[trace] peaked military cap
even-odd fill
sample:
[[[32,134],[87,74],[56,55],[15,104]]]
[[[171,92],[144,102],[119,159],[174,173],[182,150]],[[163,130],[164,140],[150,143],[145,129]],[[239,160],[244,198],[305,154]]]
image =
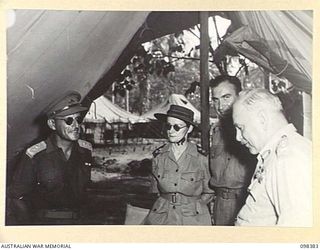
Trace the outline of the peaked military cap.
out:
[[[81,96],[78,92],[74,91],[71,91],[66,93],[67,94],[55,101],[47,108],[45,112],[48,118],[61,117],[73,114],[75,113],[87,111],[89,109],[86,107],[84,107],[80,105]]]

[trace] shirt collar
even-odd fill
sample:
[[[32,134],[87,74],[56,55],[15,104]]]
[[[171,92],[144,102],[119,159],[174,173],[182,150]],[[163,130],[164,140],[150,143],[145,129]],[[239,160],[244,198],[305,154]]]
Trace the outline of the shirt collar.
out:
[[[161,153],[169,152],[170,150],[170,143],[166,144],[161,150]]]
[[[198,150],[196,145],[192,143],[188,142],[188,145],[186,149],[186,153],[192,156],[197,157],[198,153]]]
[[[46,140],[47,148],[46,150],[48,153],[59,150],[61,149],[56,145],[54,137],[54,134],[51,134]],[[73,149],[78,148],[81,148],[79,147],[78,147],[78,143],[74,143],[73,148]]]
[[[52,134],[46,139],[47,147],[47,152],[49,153],[55,151],[59,149],[55,143],[54,136],[54,134]]]
[[[275,148],[282,136],[296,131],[296,129],[292,123],[289,124],[285,126],[273,135],[269,141],[263,148],[257,156],[258,162],[264,161],[270,154],[274,148]]]
[[[197,146],[194,144],[189,142],[185,142],[187,143],[187,147],[183,153],[184,154],[188,154],[192,156],[197,157]],[[171,152],[169,151],[173,152],[169,149],[171,149],[170,144],[170,143],[163,148],[163,152]],[[173,156],[173,153],[172,154]]]

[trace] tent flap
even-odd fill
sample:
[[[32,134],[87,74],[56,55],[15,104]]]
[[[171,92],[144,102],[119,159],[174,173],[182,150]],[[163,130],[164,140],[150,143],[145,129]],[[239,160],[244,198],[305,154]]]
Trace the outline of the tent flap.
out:
[[[284,59],[273,51],[273,50],[268,44],[265,39],[262,38],[248,26],[243,26],[235,31],[227,37],[224,41],[218,48],[215,52],[214,60],[217,62],[222,59],[224,54],[229,54],[230,48],[231,52],[236,51],[262,67],[267,70],[278,76],[286,78],[299,89],[311,94],[311,80],[306,77],[306,75],[300,72],[288,61]]]

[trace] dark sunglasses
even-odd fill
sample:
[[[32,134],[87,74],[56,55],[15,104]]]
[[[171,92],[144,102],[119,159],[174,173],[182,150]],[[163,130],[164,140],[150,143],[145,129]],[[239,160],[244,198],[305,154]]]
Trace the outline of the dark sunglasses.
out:
[[[171,127],[173,127],[176,132],[177,130],[177,132],[181,129],[186,127],[188,126],[184,126],[180,127],[180,126],[176,124],[172,125],[168,123],[165,125],[165,129],[167,130],[171,130]]]
[[[55,118],[59,120],[64,120],[65,123],[70,126],[70,125],[74,124],[73,123],[75,119],[79,125],[80,124],[83,122],[83,118],[80,116],[76,117],[72,117],[62,118]]]

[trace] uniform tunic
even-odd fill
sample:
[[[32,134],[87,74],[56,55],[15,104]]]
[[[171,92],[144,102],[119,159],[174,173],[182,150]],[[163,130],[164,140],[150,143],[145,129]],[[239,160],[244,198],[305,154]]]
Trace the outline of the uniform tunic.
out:
[[[83,140],[79,140],[73,145],[72,152],[69,159],[67,160],[62,150],[56,146],[51,137],[27,149],[20,162],[15,173],[12,184],[8,189],[8,196],[13,203],[20,204],[16,210],[17,216],[24,220],[30,220],[21,223],[28,223],[36,216],[38,211],[44,209],[78,209],[85,198],[85,188],[90,180],[90,167],[92,162],[91,151],[91,144]]]
[[[247,195],[247,189],[254,171],[254,167],[256,163],[255,157],[251,155],[247,149],[238,142],[236,141],[235,130],[232,121],[228,121],[222,124],[220,122],[213,130],[210,157],[210,169],[211,173],[210,186],[216,191],[216,197],[214,205],[214,223],[217,225],[234,225],[235,219],[237,214],[243,205]]]
[[[188,142],[187,148],[177,161],[172,151],[170,144],[164,146],[153,160],[153,193],[159,193],[160,197],[155,202],[146,220],[146,224],[171,225],[211,225],[211,220],[207,204],[212,198],[213,191],[208,187],[210,176],[208,168],[207,159],[197,151],[196,145]]]
[[[311,142],[297,133],[293,125],[289,124],[272,137],[269,142],[260,152],[258,156],[258,162],[255,173],[249,188],[250,194],[247,199],[246,203],[239,213],[237,217],[236,225],[243,226],[312,226],[312,151]]]

